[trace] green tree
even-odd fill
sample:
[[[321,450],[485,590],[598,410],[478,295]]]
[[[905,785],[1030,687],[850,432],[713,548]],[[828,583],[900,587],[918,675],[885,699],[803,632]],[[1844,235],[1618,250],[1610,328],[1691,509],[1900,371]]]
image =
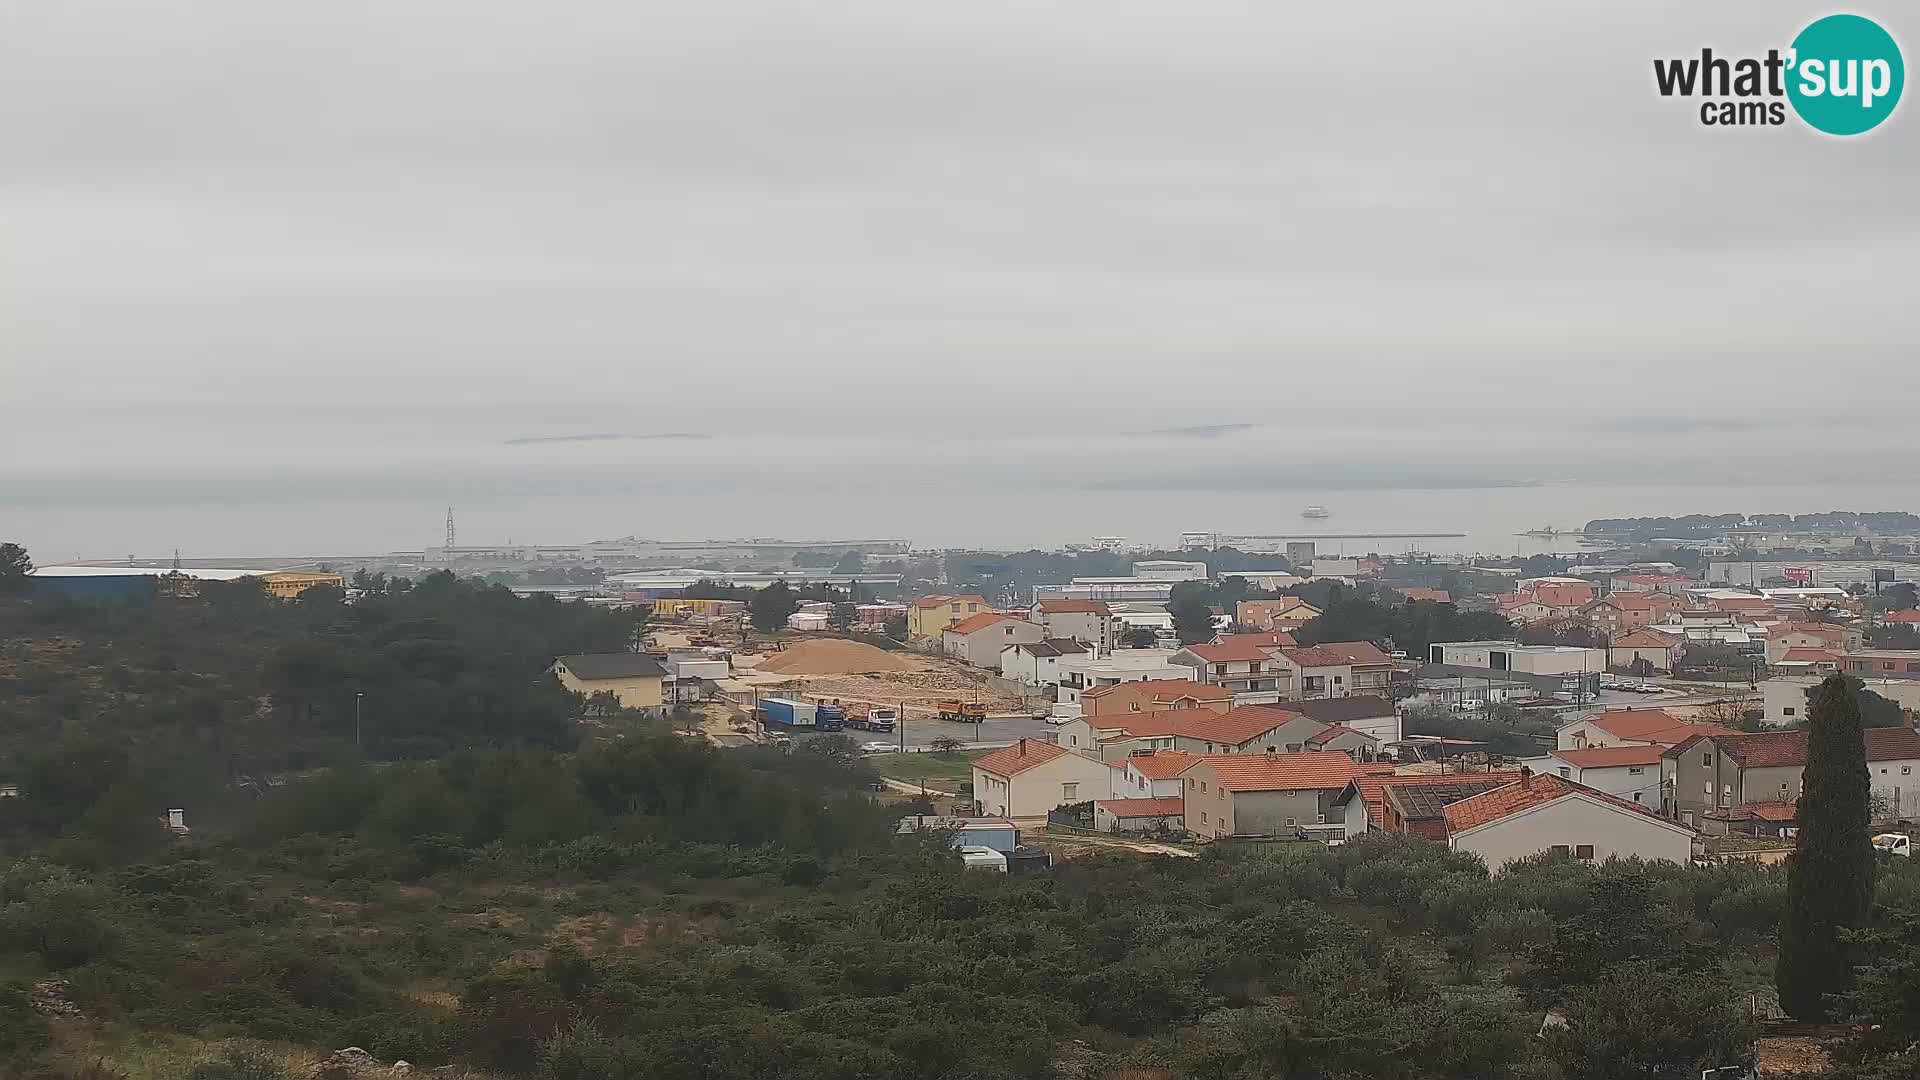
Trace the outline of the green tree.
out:
[[[1119,634],[1119,647],[1130,649],[1151,649],[1157,641],[1155,631],[1148,627],[1130,627]]]
[[[30,584],[29,578],[34,566],[25,548],[15,543],[2,543],[0,547],[0,595],[25,593]]]
[[[833,572],[837,574],[852,575],[862,573],[865,567],[865,560],[863,555],[857,551],[849,550],[842,555],[833,567]]]
[[[1850,989],[1852,952],[1846,933],[1865,925],[1874,896],[1874,856],[1868,831],[1870,814],[1870,775],[1866,762],[1859,701],[1845,679],[1837,674],[1826,679],[1809,694],[1808,752],[1798,809],[1799,832],[1789,866],[1787,905],[1780,933],[1776,986],[1783,1009],[1800,1020],[1826,1020],[1832,996]]]
[[[776,581],[754,592],[749,602],[750,619],[755,628],[764,633],[772,633],[786,626],[788,618],[798,609],[800,601],[785,581]]]
[[[933,752],[942,755],[950,755],[959,751],[964,745],[961,741],[950,736],[941,736],[931,741],[930,746]]]
[[[1180,582],[1172,589],[1168,609],[1173,619],[1173,628],[1180,643],[1186,645],[1212,641],[1215,636],[1212,607],[1214,593],[1211,587],[1201,582]]]

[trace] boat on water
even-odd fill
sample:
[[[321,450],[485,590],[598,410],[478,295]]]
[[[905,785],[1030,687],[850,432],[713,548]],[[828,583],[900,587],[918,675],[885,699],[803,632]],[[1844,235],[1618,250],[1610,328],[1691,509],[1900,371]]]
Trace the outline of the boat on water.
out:
[[[1330,511],[1323,506],[1315,504],[1307,507],[1300,513],[1303,518],[1316,520],[1330,518]]]
[[[1534,538],[1552,539],[1561,536],[1577,535],[1573,532],[1557,529],[1550,525],[1540,528],[1526,531],[1518,535]]]

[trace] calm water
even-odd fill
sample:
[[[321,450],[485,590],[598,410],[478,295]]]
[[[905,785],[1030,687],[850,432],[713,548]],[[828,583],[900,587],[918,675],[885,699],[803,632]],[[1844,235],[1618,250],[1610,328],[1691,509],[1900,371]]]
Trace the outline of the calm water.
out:
[[[1800,451],[1778,451],[1778,430],[1747,441],[1722,433],[1579,444],[1568,432],[1483,416],[1422,418],[1339,415],[1197,435],[1155,429],[1166,417],[1056,413],[866,416],[813,410],[551,409],[542,410],[158,411],[109,415],[1,413],[0,538],[25,542],[40,562],[181,552],[190,557],[373,554],[440,544],[447,506],[455,506],[460,543],[571,543],[630,535],[657,538],[777,536],[793,539],[899,537],[921,546],[1048,547],[1106,534],[1171,546],[1186,529],[1233,534],[1458,532],[1462,539],[1321,542],[1321,550],[1517,553],[1572,549],[1571,537],[1549,542],[1515,535],[1545,525],[1575,530],[1589,518],[1710,512],[1920,509],[1920,483],[1891,456],[1861,457],[1828,437],[1842,483],[1822,482]],[[625,438],[519,442],[585,434],[625,434]],[[1323,522],[1299,517],[1313,503],[1332,511]],[[700,438],[635,437],[695,432]]]

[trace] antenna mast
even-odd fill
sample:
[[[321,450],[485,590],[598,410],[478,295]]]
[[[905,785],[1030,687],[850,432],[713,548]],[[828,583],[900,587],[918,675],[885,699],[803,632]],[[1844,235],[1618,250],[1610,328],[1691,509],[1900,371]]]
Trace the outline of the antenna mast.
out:
[[[452,507],[448,507],[446,516],[445,535],[445,548],[450,552],[455,546],[456,535],[455,531],[454,512]]]

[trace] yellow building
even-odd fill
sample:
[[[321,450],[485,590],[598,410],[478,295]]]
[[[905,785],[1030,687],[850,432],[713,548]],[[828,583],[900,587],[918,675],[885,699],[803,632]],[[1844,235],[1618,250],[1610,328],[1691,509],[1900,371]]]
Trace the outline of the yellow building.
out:
[[[694,618],[723,618],[744,612],[747,608],[744,601],[729,599],[699,599],[670,597],[651,600],[651,607],[654,615],[661,618],[689,617]]]
[[[636,653],[564,655],[555,659],[551,669],[566,689],[587,696],[603,692],[611,693],[626,708],[657,710],[664,706],[664,668],[651,657]]]
[[[344,588],[344,577],[337,573],[318,571],[276,571],[261,575],[262,586],[269,595],[281,599],[293,599],[307,589],[317,587]]]
[[[919,597],[913,600],[907,611],[907,628],[909,640],[926,638],[939,639],[948,626],[978,614],[993,610],[982,595],[934,595]]]

